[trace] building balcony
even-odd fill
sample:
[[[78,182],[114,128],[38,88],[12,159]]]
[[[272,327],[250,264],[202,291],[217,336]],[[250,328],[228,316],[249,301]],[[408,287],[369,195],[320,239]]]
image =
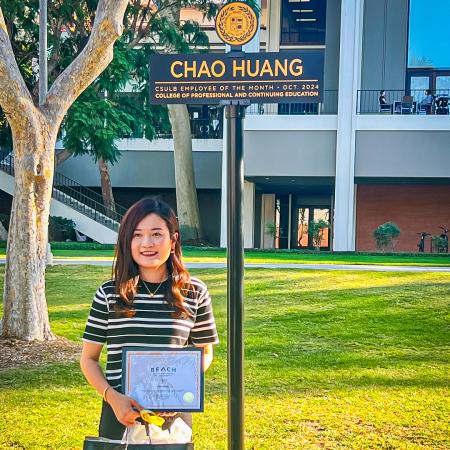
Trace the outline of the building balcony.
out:
[[[247,114],[268,115],[336,115],[338,108],[338,90],[325,90],[323,94],[323,101],[320,103],[281,103],[259,104],[252,104],[247,109]]]
[[[208,106],[193,107],[189,106],[188,109],[190,121],[191,135],[192,139],[223,139],[223,116],[218,107]],[[156,139],[173,139],[170,124],[167,120],[159,125],[156,135]],[[124,139],[143,139],[145,134],[143,126],[137,125],[132,126],[132,130],[131,134],[120,136]]]
[[[441,89],[433,91],[428,98],[424,90],[359,90],[357,96],[357,114],[363,114],[403,115],[407,116],[416,115],[427,116],[438,115],[449,116],[449,104],[450,90]]]

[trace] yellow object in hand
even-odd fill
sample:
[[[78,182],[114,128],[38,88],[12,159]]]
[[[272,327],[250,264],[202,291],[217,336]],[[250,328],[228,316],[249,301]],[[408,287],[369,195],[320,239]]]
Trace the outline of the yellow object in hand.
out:
[[[158,427],[162,427],[165,421],[165,419],[157,415],[152,411],[144,409],[140,411],[140,417],[146,422],[150,424],[152,424]]]

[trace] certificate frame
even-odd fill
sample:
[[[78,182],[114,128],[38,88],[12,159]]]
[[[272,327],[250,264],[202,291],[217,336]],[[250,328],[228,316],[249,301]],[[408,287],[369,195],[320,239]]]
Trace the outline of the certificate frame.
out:
[[[204,382],[203,347],[168,348],[140,347],[124,346],[122,353],[122,393],[133,398],[146,409],[157,412],[204,412]]]

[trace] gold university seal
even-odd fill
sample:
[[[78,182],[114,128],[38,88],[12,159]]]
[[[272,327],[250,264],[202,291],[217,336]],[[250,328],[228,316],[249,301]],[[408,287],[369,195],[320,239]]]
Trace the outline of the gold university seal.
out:
[[[237,46],[243,45],[250,41],[256,34],[258,27],[258,20],[254,11],[251,7],[240,1],[227,4],[221,8],[216,18],[215,26],[217,34],[221,40],[230,45]]]

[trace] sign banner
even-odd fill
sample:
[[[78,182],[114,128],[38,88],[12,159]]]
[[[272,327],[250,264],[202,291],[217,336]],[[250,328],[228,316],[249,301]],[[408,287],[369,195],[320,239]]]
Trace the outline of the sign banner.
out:
[[[301,50],[271,53],[241,53],[236,58],[233,53],[219,54],[189,54],[167,55],[155,54],[150,56],[150,99],[152,104],[217,104],[221,101],[248,100],[252,103],[318,103],[322,101],[324,60],[324,49]]]

